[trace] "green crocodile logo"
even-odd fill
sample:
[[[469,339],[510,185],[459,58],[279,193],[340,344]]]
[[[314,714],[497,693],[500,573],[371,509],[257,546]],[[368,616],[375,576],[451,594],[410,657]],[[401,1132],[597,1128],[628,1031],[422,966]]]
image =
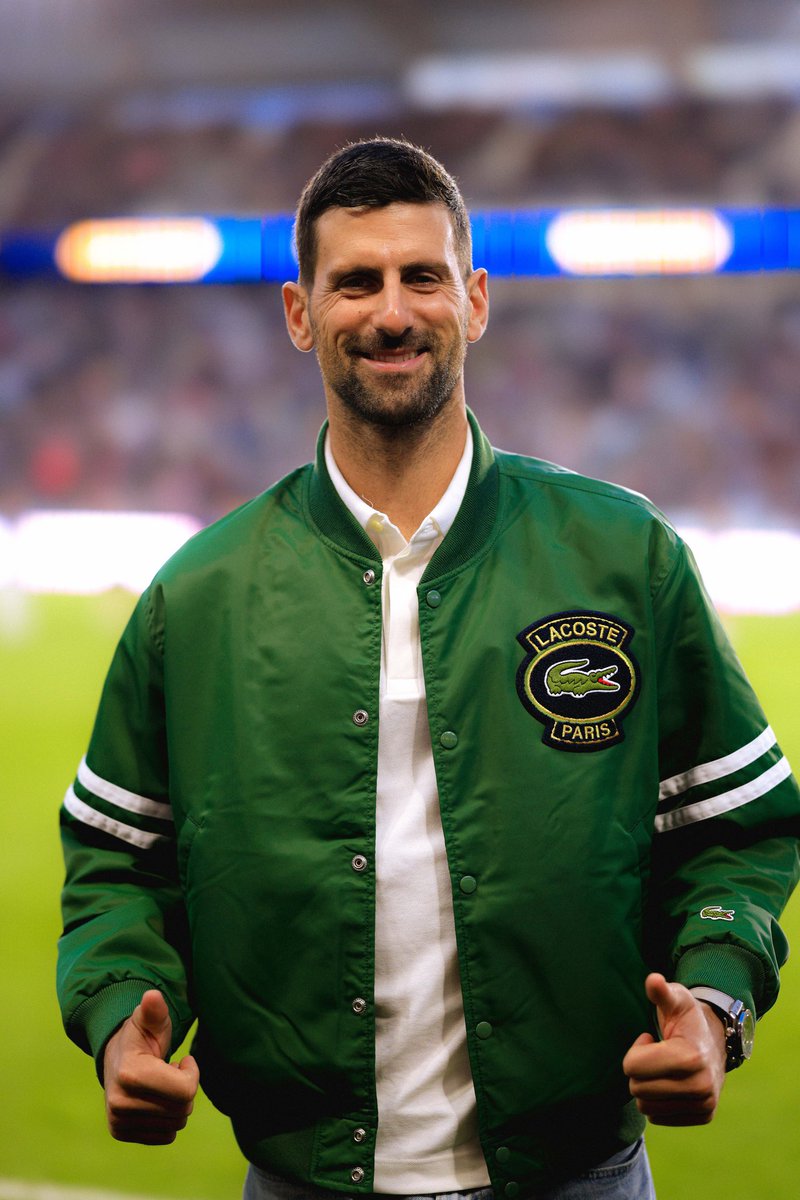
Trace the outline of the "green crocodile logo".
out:
[[[701,919],[710,920],[718,920],[733,921],[735,917],[735,910],[724,909],[721,905],[711,905],[703,908],[699,914]]]
[[[619,685],[610,678],[618,672],[618,666],[612,665],[589,671],[584,670],[589,664],[589,658],[562,660],[552,665],[547,671],[545,677],[545,686],[549,696],[554,697],[566,694],[577,697],[582,697],[588,694],[597,692],[620,691]]]
[[[636,701],[640,684],[638,665],[627,644],[635,637],[634,628],[611,614],[575,608],[541,617],[517,634],[517,639],[526,654],[516,673],[517,692],[523,706],[544,728],[542,743],[560,751],[588,753],[614,747],[624,740],[622,717],[626,718]]]

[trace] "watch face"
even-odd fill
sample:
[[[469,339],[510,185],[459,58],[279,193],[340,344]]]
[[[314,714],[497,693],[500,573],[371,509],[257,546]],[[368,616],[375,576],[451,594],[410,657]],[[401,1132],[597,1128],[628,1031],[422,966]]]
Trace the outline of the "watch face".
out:
[[[745,1059],[749,1059],[752,1054],[754,1042],[755,1026],[755,1021],[749,1009],[745,1008],[739,1015],[738,1022],[741,1039],[742,1054]]]

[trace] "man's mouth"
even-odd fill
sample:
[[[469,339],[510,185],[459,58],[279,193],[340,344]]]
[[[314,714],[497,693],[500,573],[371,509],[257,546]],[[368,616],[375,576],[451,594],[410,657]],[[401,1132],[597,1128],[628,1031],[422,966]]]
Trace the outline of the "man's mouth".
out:
[[[361,346],[355,345],[351,350],[355,355],[372,361],[393,363],[409,361],[419,356],[428,349],[423,345],[415,345],[403,344],[396,346]]]
[[[365,360],[373,369],[390,372],[413,369],[420,364],[428,351],[426,346],[416,347],[403,346],[396,348],[359,348],[354,351],[355,356]]]
[[[371,352],[365,352],[364,356],[373,361],[388,363],[401,363],[409,361],[419,356],[421,352],[420,350],[408,348],[409,349],[387,350],[382,350]]]

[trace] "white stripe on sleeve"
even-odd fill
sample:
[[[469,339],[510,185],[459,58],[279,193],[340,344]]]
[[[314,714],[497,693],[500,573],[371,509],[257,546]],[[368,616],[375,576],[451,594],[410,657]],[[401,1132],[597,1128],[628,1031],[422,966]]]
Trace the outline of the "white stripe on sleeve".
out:
[[[738,808],[764,795],[791,775],[791,767],[786,758],[782,757],[779,761],[752,781],[739,787],[707,799],[657,816],[655,822],[656,832],[664,832],[688,824],[704,820]]]
[[[123,823],[91,807],[81,800],[70,786],[64,798],[64,806],[70,814],[83,823],[96,828],[142,849],[150,849],[156,842],[167,840],[165,835],[144,831]]]
[[[172,820],[172,810],[169,804],[156,801],[129,791],[101,778],[92,771],[84,758],[79,765],[77,779],[90,792],[122,809],[141,815],[154,817],[166,820]]]
[[[699,765],[663,781],[660,785],[659,794],[659,802],[687,791],[695,786],[723,778],[755,761],[776,744],[776,736],[769,725],[761,734],[749,743],[728,755],[704,764]]]

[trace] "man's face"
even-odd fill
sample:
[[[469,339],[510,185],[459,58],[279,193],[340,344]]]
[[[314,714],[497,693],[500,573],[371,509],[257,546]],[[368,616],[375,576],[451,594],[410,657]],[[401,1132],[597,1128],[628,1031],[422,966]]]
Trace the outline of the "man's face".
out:
[[[451,218],[445,205],[397,203],[381,208],[329,208],[317,221],[317,260],[314,281],[308,290],[292,283],[283,289],[290,334],[301,349],[315,348],[330,405],[338,400],[350,413],[369,423],[397,427],[428,421],[456,394],[463,395],[463,367],[467,343],[480,337],[486,322],[486,275],[476,270],[465,282],[459,267]]]

